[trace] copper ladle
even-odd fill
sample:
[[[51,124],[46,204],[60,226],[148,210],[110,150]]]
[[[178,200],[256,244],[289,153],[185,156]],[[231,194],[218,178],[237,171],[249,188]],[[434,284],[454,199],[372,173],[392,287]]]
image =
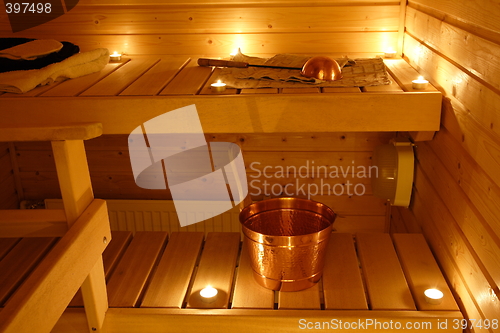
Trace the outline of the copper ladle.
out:
[[[316,56],[309,59],[302,67],[301,74],[306,77],[315,78],[321,80],[328,81],[332,81],[339,80],[343,77],[341,71],[340,67],[337,61],[328,57],[324,56]]]
[[[202,58],[198,59],[198,65],[203,66],[232,67],[238,68],[259,67],[286,69],[300,69],[303,76],[310,78],[314,78],[326,81],[333,81],[341,79],[342,75],[340,67],[337,61],[325,56],[316,56],[309,59],[301,68],[295,67],[276,66],[263,64],[264,65],[251,64],[244,62],[227,60],[211,59]]]

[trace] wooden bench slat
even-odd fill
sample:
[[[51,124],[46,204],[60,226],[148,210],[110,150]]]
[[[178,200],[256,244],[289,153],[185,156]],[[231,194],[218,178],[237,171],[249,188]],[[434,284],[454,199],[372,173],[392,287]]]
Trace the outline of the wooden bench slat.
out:
[[[130,85],[144,73],[146,72],[159,61],[159,58],[153,57],[138,57],[132,59],[123,65],[106,77],[82,93],[80,96],[115,96],[117,95]]]
[[[36,265],[45,255],[50,249],[56,241],[56,238],[23,238],[9,252],[0,263],[0,305],[3,305],[10,296],[13,291],[19,286]]]
[[[122,92],[121,91],[120,96],[148,96],[157,95],[175,76],[180,70],[182,70],[190,60],[190,58],[181,58],[163,57],[153,67],[140,77]]]
[[[279,292],[278,299],[278,309],[317,309],[317,310],[321,309],[320,298],[319,284],[315,284],[314,286],[305,290],[294,292]]]
[[[170,235],[169,241],[143,299],[141,307],[181,308],[200,252],[204,236],[204,232],[175,232]]]
[[[394,243],[403,269],[412,292],[418,309],[422,311],[444,310],[451,311],[459,311],[459,308],[455,301],[453,296],[424,238],[422,234],[393,234]],[[443,292],[444,296],[441,304],[435,305],[425,302],[424,291],[431,288],[436,288]]]
[[[73,79],[65,81],[40,95],[42,97],[69,97],[76,96],[88,89],[93,85],[120,67],[124,63],[108,63],[101,71]]]
[[[167,232],[149,232],[141,231],[136,233],[133,239],[112,275],[107,285],[109,301],[109,307],[132,307],[136,306],[143,288],[156,262],[159,255],[163,248],[167,238]]]
[[[232,303],[232,308],[274,309],[274,292],[259,285],[255,280],[253,275],[253,271],[251,267],[250,258],[245,247],[243,247],[239,262],[234,291]]]
[[[0,238],[0,262],[7,254],[20,240],[20,238]]]
[[[202,67],[197,65],[193,62],[181,70],[181,71],[160,93],[160,95],[195,95],[198,93],[212,73],[213,69],[212,67]]]
[[[196,275],[187,304],[187,308],[228,308],[228,306],[236,263],[239,252],[241,233],[222,233],[215,232],[208,233]],[[200,298],[199,291],[209,285],[218,290],[217,299],[212,303],[203,303]]]
[[[218,80],[219,74],[221,70],[220,68],[215,68],[215,69],[212,73],[212,74],[205,84],[200,92],[200,95],[233,95],[237,93],[237,89],[233,88],[226,88],[224,92],[216,92],[210,88],[212,83],[216,83]]]
[[[397,82],[401,88],[405,91],[411,92],[414,91],[418,92],[431,91],[438,91],[435,87],[429,84],[426,89],[413,89],[412,85],[412,81],[418,78],[420,74],[403,59],[385,59],[384,62],[388,71],[391,75]]]
[[[356,235],[358,253],[366,283],[370,304],[370,308],[374,310],[416,310],[415,305],[389,234],[383,233],[360,233]]]
[[[122,255],[124,253],[132,238],[132,232],[128,231],[111,231],[112,239],[106,248],[102,255],[105,277],[108,282],[110,276]],[[70,303],[68,307],[83,307],[83,299],[80,289]]]
[[[360,310],[364,310],[368,309],[365,292],[352,235],[347,233],[332,233],[327,249],[325,266],[323,276],[323,288],[325,303],[325,309]]]

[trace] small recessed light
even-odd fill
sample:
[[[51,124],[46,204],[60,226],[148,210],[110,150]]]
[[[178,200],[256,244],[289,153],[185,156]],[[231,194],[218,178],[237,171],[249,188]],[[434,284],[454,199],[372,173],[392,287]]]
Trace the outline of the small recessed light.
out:
[[[437,289],[428,289],[424,291],[425,299],[429,304],[432,304],[437,305],[441,303],[444,295],[443,292]]]

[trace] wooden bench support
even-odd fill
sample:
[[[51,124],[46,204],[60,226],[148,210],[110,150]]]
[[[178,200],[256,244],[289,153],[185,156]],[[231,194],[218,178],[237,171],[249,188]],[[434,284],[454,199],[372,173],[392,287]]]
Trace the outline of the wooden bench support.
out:
[[[0,235],[4,238],[33,237],[61,237],[67,232],[68,226],[65,213],[63,210],[52,209],[34,210],[24,209],[22,210],[2,210],[0,216]]]
[[[5,308],[0,313],[0,331],[5,333],[32,332],[50,332],[82,283],[94,269],[107,244],[104,240],[110,239],[111,235],[108,220],[106,205],[103,200],[94,200],[94,201],[59,242],[55,246],[6,304]]]

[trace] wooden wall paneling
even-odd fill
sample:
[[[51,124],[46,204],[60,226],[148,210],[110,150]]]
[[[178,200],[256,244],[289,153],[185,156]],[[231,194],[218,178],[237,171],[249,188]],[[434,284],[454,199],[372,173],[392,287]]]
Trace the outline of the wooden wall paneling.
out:
[[[311,134],[306,133],[288,134],[275,134],[271,133],[265,134],[207,134],[206,136],[208,141],[225,141],[238,143],[244,152],[249,151],[348,151],[372,151],[378,145],[387,143],[391,138],[395,136],[395,132],[329,132],[331,133]]]
[[[123,91],[119,94],[123,96],[146,96],[157,95],[187,64],[192,59],[184,57],[172,61],[171,57],[165,57],[160,58],[160,61]]]
[[[109,302],[109,307],[134,307],[138,305],[140,295],[155,265],[167,239],[167,232],[136,232],[132,241],[116,268],[107,285]]]
[[[19,204],[19,199],[22,198],[22,193],[23,192],[19,193],[20,188],[19,188],[15,178],[16,176],[17,170],[14,170],[15,165],[13,163],[10,143],[0,143],[0,188],[2,189],[0,192],[0,209],[11,209],[18,208]]]
[[[455,24],[461,22],[464,27],[468,27],[472,30],[488,30],[492,33],[500,31],[500,22],[496,19],[500,14],[500,10],[495,3],[487,2],[483,2],[479,5],[475,3],[467,1],[463,2],[457,2],[450,0],[445,0],[437,2],[430,0],[411,0],[409,3],[409,7],[414,7],[418,9],[424,9],[441,18],[441,17],[451,21]]]
[[[451,287],[458,304],[465,318],[479,320],[487,318],[482,312],[477,303],[474,292],[468,285],[461,270],[467,262],[460,259],[464,256],[460,246],[454,241],[453,236],[445,232],[441,232],[441,228],[435,219],[443,220],[443,217],[432,213],[428,208],[423,206],[419,195],[417,192],[414,199],[415,205],[415,215],[422,225],[423,230],[427,241],[446,279]],[[491,333],[491,331],[482,327],[476,327],[475,331],[483,333]],[[470,268],[464,270],[466,275],[476,271]]]
[[[181,308],[183,304],[203,242],[204,234],[200,232],[179,233],[177,232],[171,234],[166,248],[160,260],[142,301],[141,307],[166,307]]]
[[[450,133],[444,128],[441,133],[427,146],[439,157],[441,162],[454,180],[454,183],[458,185],[467,196],[467,198],[474,205],[490,226],[492,235],[500,236],[500,188],[482,169],[474,158],[469,155],[459,143],[454,140]]]
[[[419,222],[416,218],[413,212],[413,201],[411,201],[410,204],[410,208],[397,207],[393,207],[393,210],[397,210],[401,217],[405,227],[409,233],[422,233],[422,228]],[[414,195],[412,192],[412,196]]]
[[[79,95],[84,96],[115,96],[119,94],[137,80],[141,75],[149,70],[159,61],[159,57],[133,57],[125,64]]]
[[[444,101],[442,123],[453,136],[480,165],[496,183],[500,185],[500,175],[497,171],[500,160],[499,155],[491,154],[492,147],[500,147],[500,131],[496,125],[498,116],[496,111],[500,103],[500,95],[468,76],[462,71],[421,45],[421,49],[425,56],[420,57],[414,64],[425,68],[426,72],[433,73],[433,78],[444,90],[448,92],[451,103]],[[409,36],[405,45],[411,50],[415,48],[420,44]],[[452,82],[449,77],[462,79],[459,84]],[[435,72],[436,63],[440,64],[438,72]]]
[[[421,40],[434,49],[445,56],[450,60],[459,64],[470,73],[480,79],[497,89],[500,89],[500,79],[497,74],[500,70],[500,58],[496,55],[500,54],[500,45],[496,43],[480,37],[469,31],[466,31],[448,23],[412,8],[408,8],[406,19],[406,24],[407,32],[416,38]]]
[[[69,40],[79,45],[82,51],[88,51],[99,47],[103,47],[113,50],[122,50],[123,54],[130,56],[143,55],[159,55],[163,54],[180,55],[196,54],[217,57],[225,57],[233,51],[236,45],[240,45],[246,54],[302,53],[306,52],[310,54],[355,53],[370,55],[381,54],[387,45],[396,45],[397,39],[397,32],[369,32],[323,32],[312,34],[306,32],[282,35],[283,34],[210,34],[176,35],[166,34],[128,35],[119,33],[110,35],[83,35],[51,34],[50,37],[57,40]],[[27,37],[42,38],[47,36],[41,35],[35,35],[25,32],[18,32],[16,37]]]
[[[289,3],[276,3],[272,6],[250,4],[249,6],[219,4],[215,6],[187,6],[167,4],[151,4],[138,2],[128,5],[86,5],[81,2],[72,10],[58,19],[30,29],[32,34],[43,35],[50,35],[57,31],[63,31],[68,34],[76,35],[130,34],[189,34],[212,33],[272,33],[294,33],[308,31],[312,33],[338,31],[398,31],[399,6],[392,4],[380,6],[351,6],[347,5],[321,6],[295,6]],[[7,27],[6,21],[0,27]]]
[[[390,232],[391,234],[396,233],[407,233],[408,231],[405,224],[405,221],[398,208],[399,207],[391,207],[390,216]]]
[[[431,225],[434,230],[444,242],[441,246],[446,245],[456,266],[458,273],[462,276],[464,285],[470,292],[470,296],[477,305],[478,309],[484,316],[484,318],[495,318],[496,314],[500,312],[500,304],[494,296],[498,286],[491,284],[493,281],[466,239],[457,226],[457,222],[451,224],[450,221],[454,221],[453,217],[433,188],[431,182],[421,170],[421,168],[417,168],[415,185],[417,190],[414,199],[415,202],[413,210],[424,228],[426,237],[431,238],[428,225]],[[422,211],[424,210],[428,212],[432,219],[422,220]],[[478,295],[490,295],[493,297],[481,297]],[[435,247],[436,245],[435,241],[431,241]],[[456,284],[451,284],[456,288]]]
[[[0,207],[3,209],[11,209],[18,208],[19,203],[16,191],[16,186],[15,181],[13,177],[10,177],[0,181],[0,187],[3,191],[0,191]]]
[[[500,285],[500,247],[500,222],[498,216],[488,223],[481,214],[480,210],[472,204],[466,192],[462,190],[455,180],[440,161],[438,156],[431,151],[425,144],[421,144],[418,150],[418,157],[419,161],[418,166],[428,177],[432,183],[436,192],[449,210],[451,214],[458,223],[459,227],[477,255],[490,274],[497,285]]]

